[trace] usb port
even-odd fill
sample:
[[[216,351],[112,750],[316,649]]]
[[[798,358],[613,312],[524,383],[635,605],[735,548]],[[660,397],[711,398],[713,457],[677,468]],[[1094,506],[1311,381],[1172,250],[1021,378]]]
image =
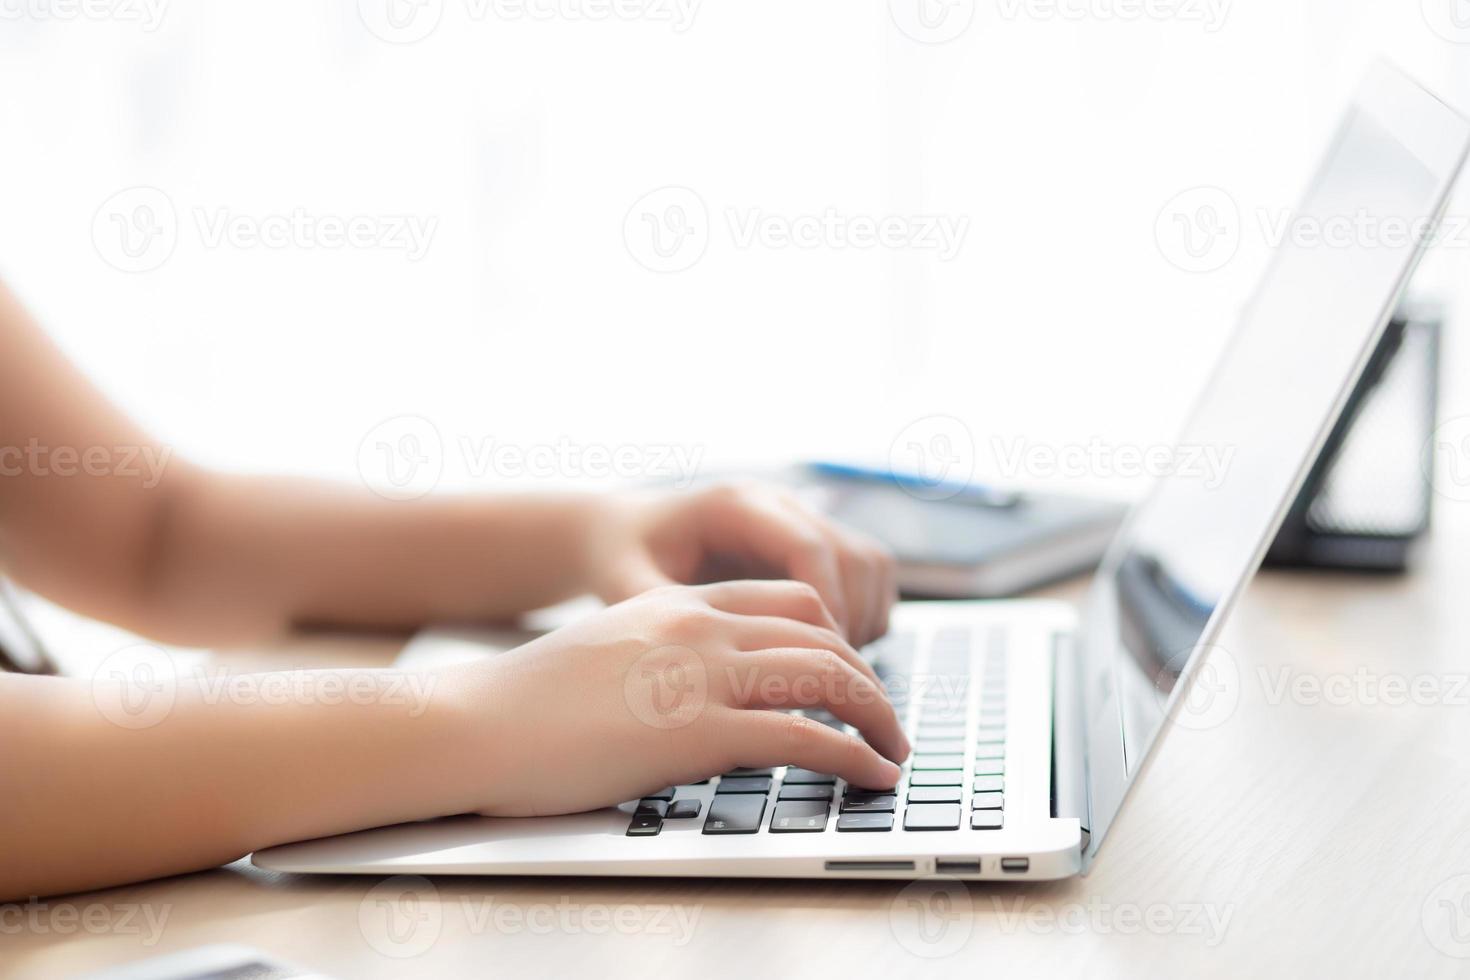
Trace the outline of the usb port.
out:
[[[956,859],[936,859],[936,873],[945,874],[979,874],[981,869],[981,863],[979,859],[970,860]]]
[[[1019,873],[1029,871],[1029,858],[1025,857],[1003,857],[1000,863],[1002,871],[1010,873]]]

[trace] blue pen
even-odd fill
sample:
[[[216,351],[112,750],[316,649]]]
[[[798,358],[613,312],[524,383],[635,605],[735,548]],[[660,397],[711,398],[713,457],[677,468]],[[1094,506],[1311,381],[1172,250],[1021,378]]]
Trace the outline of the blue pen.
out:
[[[816,475],[830,479],[893,485],[920,493],[924,499],[949,500],[996,508],[1013,507],[1023,499],[1020,493],[979,484],[929,480],[917,474],[829,461],[811,461],[805,465]]]

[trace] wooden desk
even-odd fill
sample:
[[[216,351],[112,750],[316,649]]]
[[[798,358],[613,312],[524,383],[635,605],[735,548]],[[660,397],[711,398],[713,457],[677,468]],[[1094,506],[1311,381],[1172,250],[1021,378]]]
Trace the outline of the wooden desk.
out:
[[[38,927],[18,924],[24,908],[0,914],[0,974],[53,977],[203,943],[241,942],[341,978],[417,975],[719,977],[1036,976],[1084,973],[1090,977],[1306,975],[1467,976],[1470,972],[1470,789],[1464,755],[1470,741],[1470,644],[1464,622],[1470,605],[1470,556],[1443,530],[1420,572],[1405,579],[1264,573],[1253,586],[1223,642],[1238,670],[1234,709],[1214,727],[1170,731],[1088,878],[1035,886],[969,886],[932,901],[899,883],[755,881],[439,878],[421,888],[425,952],[403,960],[374,923],[377,878],[319,878],[264,873],[242,862],[225,869],[47,902]],[[384,662],[395,646],[384,641],[373,646],[315,648],[324,662]],[[104,917],[111,925],[94,934],[65,915]],[[1422,705],[1393,687],[1397,679],[1420,684]],[[912,898],[929,909],[922,935]]]

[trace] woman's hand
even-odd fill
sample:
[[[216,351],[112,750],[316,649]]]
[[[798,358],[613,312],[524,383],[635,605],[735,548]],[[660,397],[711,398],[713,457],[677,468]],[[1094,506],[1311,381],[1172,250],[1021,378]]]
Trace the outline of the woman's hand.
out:
[[[736,768],[792,764],[876,788],[894,785],[910,748],[893,707],[872,670],[840,635],[813,587],[791,581],[734,581],[704,586],[660,588],[628,600],[493,659],[452,669],[477,741],[472,757],[486,760],[480,776],[486,787],[482,813],[500,816],[576,812],[633,799],[666,786],[689,783]],[[862,739],[811,720],[772,709],[823,708],[861,731]]]
[[[898,596],[893,559],[881,545],[861,533],[837,525],[780,488],[741,482],[677,495],[617,496],[600,501],[592,525],[587,556],[589,587],[607,602],[615,602],[670,583],[694,584],[733,579],[782,578],[805,582],[816,590],[844,637],[859,647],[886,633],[890,608]]]

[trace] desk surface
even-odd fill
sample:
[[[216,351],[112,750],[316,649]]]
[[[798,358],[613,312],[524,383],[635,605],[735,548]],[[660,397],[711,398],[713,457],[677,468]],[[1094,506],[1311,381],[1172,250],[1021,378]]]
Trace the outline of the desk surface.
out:
[[[1463,629],[1470,559],[1442,530],[1421,571],[1405,579],[1264,572],[1253,585],[1222,642],[1239,680],[1223,689],[1234,710],[1207,714],[1217,725],[1170,731],[1088,878],[1033,886],[954,886],[943,896],[906,890],[903,883],[688,880],[438,878],[421,888],[424,952],[407,960],[371,926],[377,877],[322,878],[265,873],[242,862],[220,870],[76,896],[0,916],[0,974],[59,976],[205,943],[246,942],[299,965],[343,978],[443,974],[525,976],[869,976],[885,974],[1032,976],[1085,972],[1090,976],[1273,974],[1463,976],[1470,972],[1470,786],[1462,747],[1470,744],[1470,655]],[[397,647],[387,640],[368,644],[307,646],[311,661],[383,663]]]

